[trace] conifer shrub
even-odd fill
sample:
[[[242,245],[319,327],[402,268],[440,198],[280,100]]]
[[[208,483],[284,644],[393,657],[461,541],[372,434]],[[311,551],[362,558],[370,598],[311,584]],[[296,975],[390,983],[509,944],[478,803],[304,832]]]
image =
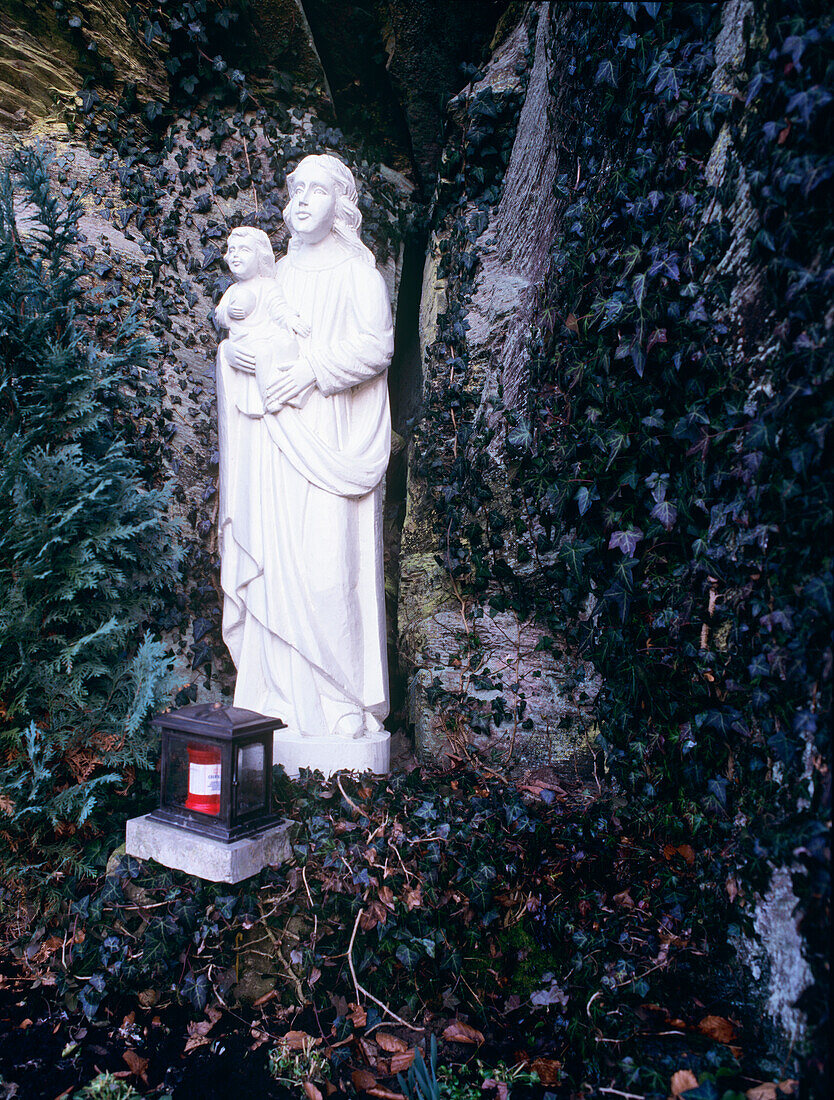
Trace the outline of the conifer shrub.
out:
[[[179,566],[176,531],[167,514],[167,491],[139,448],[134,422],[153,406],[153,344],[141,331],[134,311],[116,325],[105,348],[95,335],[96,324],[114,305],[89,294],[78,250],[81,201],[53,194],[42,150],[17,150],[0,169],[0,732],[0,833],[19,864],[31,862],[33,851],[93,823],[91,816],[153,764],[154,747],[145,720],[171,687],[171,659],[147,630],[152,616],[170,590]]]

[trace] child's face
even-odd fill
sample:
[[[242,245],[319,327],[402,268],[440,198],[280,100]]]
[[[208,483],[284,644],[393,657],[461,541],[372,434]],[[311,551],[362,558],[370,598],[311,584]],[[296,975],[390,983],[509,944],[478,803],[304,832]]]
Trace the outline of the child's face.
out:
[[[256,276],[258,272],[259,262],[257,254],[253,244],[247,237],[232,234],[228,240],[225,258],[232,275],[238,280],[246,280]]]

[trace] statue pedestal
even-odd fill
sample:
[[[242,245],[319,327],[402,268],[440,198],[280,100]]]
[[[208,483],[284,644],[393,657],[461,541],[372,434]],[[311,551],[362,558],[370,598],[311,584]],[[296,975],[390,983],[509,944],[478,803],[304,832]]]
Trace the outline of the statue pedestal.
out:
[[[307,737],[285,730],[276,731],[273,738],[273,763],[282,765],[289,776],[297,777],[301,768],[320,771],[327,777],[339,771],[370,772],[377,774],[387,774],[390,769],[390,733],[385,730],[356,739],[346,739],[334,737]]]

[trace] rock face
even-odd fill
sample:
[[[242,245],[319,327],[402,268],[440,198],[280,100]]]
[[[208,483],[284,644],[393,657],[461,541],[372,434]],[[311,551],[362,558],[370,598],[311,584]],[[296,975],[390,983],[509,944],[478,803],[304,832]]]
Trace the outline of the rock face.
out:
[[[440,396],[447,381],[446,357],[452,293],[460,294],[459,282],[451,289],[440,271],[453,249],[464,250],[477,270],[457,322],[463,328],[453,350],[458,363],[466,363],[465,387],[479,431],[467,449],[467,459],[485,448],[492,461],[488,484],[496,500],[509,498],[511,478],[496,431],[500,407],[522,407],[528,384],[529,337],[537,286],[545,271],[556,226],[556,206],[552,186],[558,168],[554,133],[547,123],[549,50],[553,30],[546,4],[521,21],[494,54],[483,75],[451,101],[453,124],[466,136],[481,104],[490,112],[495,102],[520,107],[497,202],[484,201],[483,194],[454,204],[432,233],[425,267],[420,310],[420,347],[427,364],[427,397]],[[428,759],[465,751],[468,742],[497,751],[518,765],[572,760],[587,751],[590,707],[600,684],[591,666],[564,654],[544,630],[514,608],[497,609],[492,588],[479,597],[463,596],[449,574],[426,477],[420,471],[427,451],[418,438],[411,453],[407,510],[401,548],[399,639],[401,667],[407,679],[408,709],[418,753]],[[469,227],[461,245],[450,239],[455,222]]]
[[[301,9],[291,0],[261,0],[250,13],[260,45],[258,63],[285,64],[293,85],[277,96],[255,72],[253,96],[268,107],[196,102],[188,108],[169,86],[164,44],[146,45],[140,23],[130,28],[127,5],[115,0],[86,8],[81,29],[16,4],[6,4],[0,27],[6,46],[0,75],[0,156],[16,141],[40,141],[56,193],[63,187],[83,196],[80,250],[91,291],[109,298],[114,323],[133,307],[160,345],[157,376],[161,401],[156,419],[136,428],[161,460],[160,474],[170,481],[187,557],[183,589],[159,625],[176,649],[188,697],[213,697],[229,687],[233,670],[220,637],[220,600],[215,526],[217,503],[217,432],[215,390],[215,356],[219,334],[211,324],[212,309],[230,280],[222,256],[229,228],[244,221],[267,230],[279,255],[287,237],[280,212],[286,202],[285,175],[302,157],[340,139],[332,129],[332,105],[322,90],[328,85]],[[376,256],[396,311],[410,182],[395,171],[373,169],[348,147],[339,147],[359,179],[366,237]],[[73,35],[84,33],[112,76],[81,96],[85,74]],[[136,109],[122,106],[127,86],[135,88]],[[148,103],[157,104],[164,113],[148,118]]]

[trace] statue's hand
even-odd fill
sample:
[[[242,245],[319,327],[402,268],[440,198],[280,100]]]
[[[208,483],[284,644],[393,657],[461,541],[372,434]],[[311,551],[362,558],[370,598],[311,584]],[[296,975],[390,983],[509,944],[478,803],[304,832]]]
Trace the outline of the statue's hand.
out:
[[[255,355],[251,352],[246,350],[233,341],[227,341],[227,355],[231,366],[237,369],[251,373],[255,373]]]
[[[267,386],[264,393],[264,406],[267,412],[276,412],[285,404],[297,397],[315,381],[315,375],[310,365],[304,360],[300,360],[291,366],[279,371],[275,378]]]
[[[243,306],[239,304],[232,304],[227,307],[229,316],[232,320],[239,321],[244,319],[247,315],[247,313]]]

